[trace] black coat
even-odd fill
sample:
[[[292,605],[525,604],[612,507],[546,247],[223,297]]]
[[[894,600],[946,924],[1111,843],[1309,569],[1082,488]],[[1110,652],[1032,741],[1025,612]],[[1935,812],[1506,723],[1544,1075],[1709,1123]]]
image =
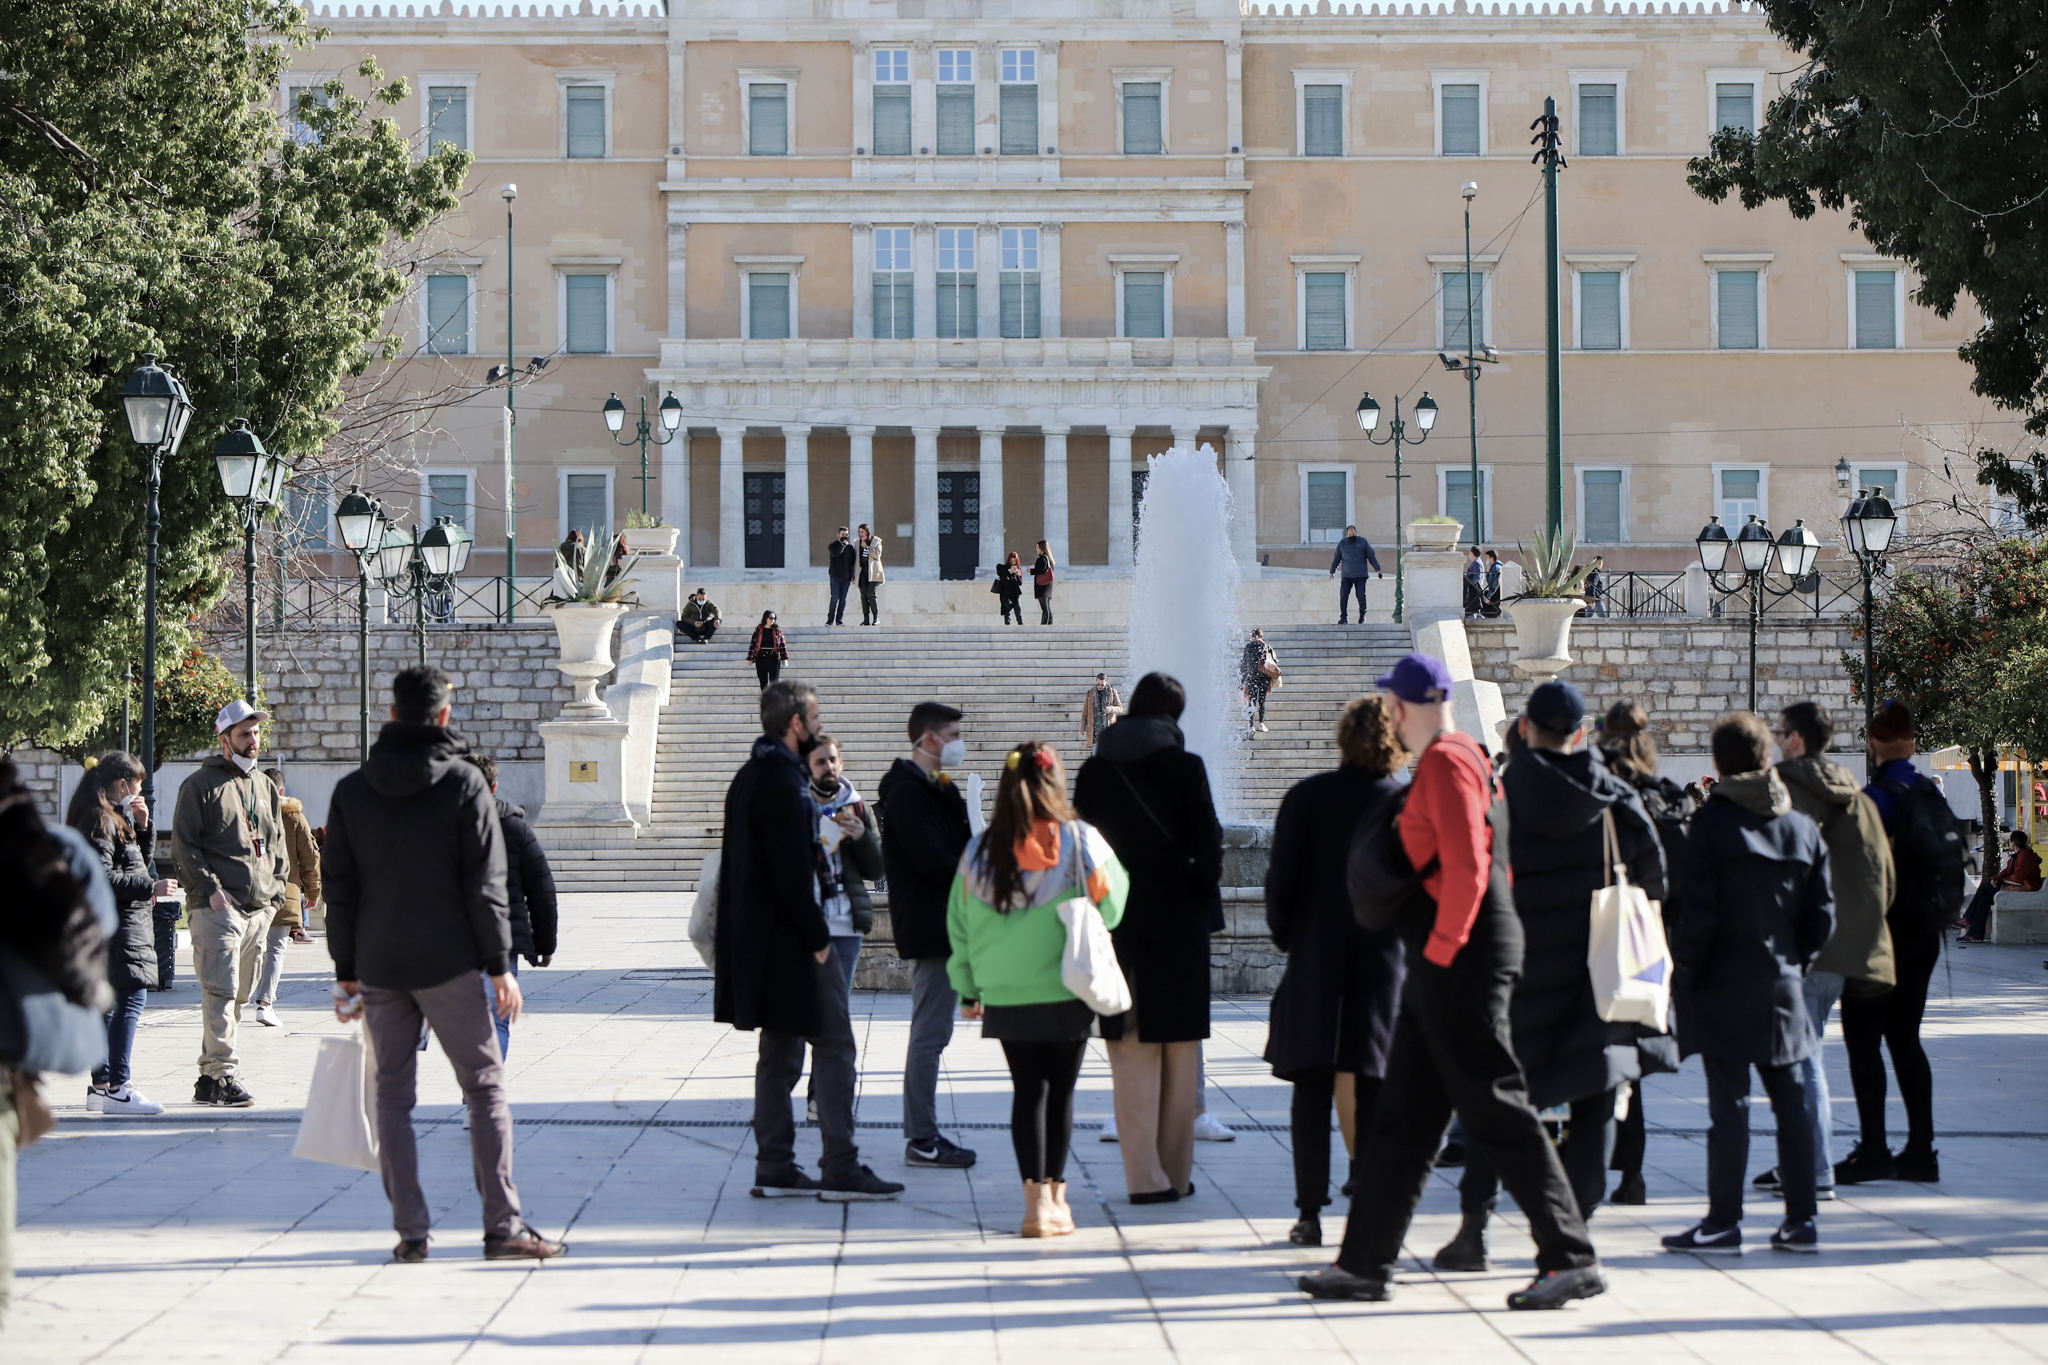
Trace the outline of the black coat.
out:
[[[327,939],[338,979],[403,991],[439,985],[469,971],[501,975],[509,970],[511,939],[506,889],[506,847],[493,796],[481,772],[463,759],[470,746],[459,733],[433,724],[394,722],[384,725],[365,765],[337,782],[330,804],[321,861],[327,910]]]
[[[124,992],[153,989],[159,985],[159,964],[155,950],[153,911],[155,877],[142,852],[151,832],[147,824],[140,824],[132,836],[117,833],[110,836],[96,827],[80,831],[98,856],[112,892],[119,922],[108,942],[108,979],[114,989]]]
[[[1310,776],[1290,788],[1277,811],[1265,890],[1267,920],[1277,947],[1289,955],[1286,970],[1271,1002],[1265,1059],[1282,1079],[1316,1067],[1383,1077],[1406,971],[1404,948],[1394,931],[1370,932],[1360,927],[1352,911],[1346,880],[1347,852],[1360,815],[1371,802],[1402,784],[1395,778],[1373,778],[1360,769],[1343,768]]]
[[[1689,887],[1667,931],[1677,968],[1675,987],[1679,1040],[1684,1055],[1698,1053],[1755,1064],[1785,1065],[1810,1056],[1819,1043],[1802,994],[1803,971],[1832,934],[1834,918],[1826,847],[1815,821],[1793,809],[1776,774],[1747,774],[1721,782],[1691,822],[1688,838]],[[1765,777],[1776,790],[1777,802],[1762,801]]]
[[[800,759],[781,743],[765,735],[756,738],[750,759],[737,773],[726,794],[716,924],[714,1018],[742,1030],[762,1029],[808,1038],[820,1034],[823,1018],[813,955],[831,943],[818,895],[812,850],[816,841],[814,809],[805,792],[809,777]]]
[[[1633,786],[1657,833],[1665,859],[1665,891],[1660,908],[1667,927],[1677,912],[1686,884],[1686,842],[1693,805],[1683,788],[1669,779],[1652,774],[1622,778]],[[1639,1026],[1635,1043],[1642,1075],[1677,1073],[1682,1061],[1674,1032],[1656,1033]],[[1623,775],[1610,766],[1610,771],[1617,776]]]
[[[1102,833],[1131,877],[1123,919],[1111,935],[1138,1013],[1139,1036],[1147,1043],[1206,1039],[1210,1031],[1209,935],[1223,928],[1220,891],[1222,848],[1220,830],[1203,759],[1186,751],[1179,727],[1164,715],[1136,715],[1122,719],[1104,730],[1095,754],[1082,767],[1075,784],[1075,810]],[[1125,1015],[1101,1020],[1104,1038],[1122,1038]]]
[[[835,538],[828,547],[828,575],[831,580],[851,582],[857,569],[858,551],[851,541],[841,541]]]
[[[532,962],[556,953],[558,938],[558,896],[550,865],[527,820],[524,809],[498,798],[495,802],[506,843],[508,908],[514,952]]]
[[[1590,1096],[1640,1076],[1632,1024],[1604,1022],[1597,1013],[1588,963],[1592,894],[1607,882],[1602,815],[1612,813],[1620,855],[1631,881],[1654,900],[1663,898],[1666,878],[1661,844],[1633,786],[1614,775],[1590,749],[1565,755],[1531,748],[1515,756],[1503,773],[1502,786],[1508,809],[1515,906],[1525,937],[1523,972],[1513,992],[1510,1014],[1514,1049],[1523,1066],[1532,1102],[1539,1108]]]
[[[1006,603],[1014,603],[1020,599],[1023,586],[1023,571],[1021,566],[1013,567],[1005,563],[997,566],[991,590]]]
[[[930,778],[910,759],[897,759],[877,786],[878,809],[897,957],[907,960],[951,956],[952,949],[947,924],[947,906],[953,881],[971,834],[964,795],[950,782]]]

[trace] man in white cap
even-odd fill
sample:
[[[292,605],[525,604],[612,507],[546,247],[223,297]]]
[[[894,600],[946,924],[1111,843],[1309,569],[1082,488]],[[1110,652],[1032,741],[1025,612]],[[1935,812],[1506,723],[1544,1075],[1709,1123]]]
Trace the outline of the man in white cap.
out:
[[[179,787],[173,824],[174,848],[187,891],[195,970],[202,994],[203,1040],[194,1103],[226,1107],[250,1107],[255,1100],[237,1079],[235,1043],[240,1008],[236,1004],[238,979],[257,965],[271,920],[285,899],[290,867],[279,791],[259,769],[260,725],[268,716],[240,698],[222,707],[215,718],[219,750]]]

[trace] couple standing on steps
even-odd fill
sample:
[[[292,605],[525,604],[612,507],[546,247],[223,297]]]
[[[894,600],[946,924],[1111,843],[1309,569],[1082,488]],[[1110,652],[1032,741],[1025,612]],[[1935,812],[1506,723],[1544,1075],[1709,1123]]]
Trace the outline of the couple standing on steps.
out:
[[[863,625],[879,625],[878,587],[885,582],[882,540],[863,522],[851,538],[846,526],[839,527],[835,538],[827,547],[828,577],[830,585],[827,625],[843,625],[846,599],[854,584],[858,583]]]

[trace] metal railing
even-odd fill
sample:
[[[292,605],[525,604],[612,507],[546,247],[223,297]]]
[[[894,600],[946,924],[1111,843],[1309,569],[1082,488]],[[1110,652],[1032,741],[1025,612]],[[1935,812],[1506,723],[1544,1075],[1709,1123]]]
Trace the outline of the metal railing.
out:
[[[258,627],[271,628],[357,624],[359,580],[354,576],[322,576],[299,577],[258,590]],[[426,622],[431,627],[469,627],[503,621],[508,591],[504,575],[457,577],[447,590],[425,594]],[[374,579],[369,592],[370,619],[373,624],[412,625],[414,609],[410,589],[386,590]],[[520,577],[517,583],[517,620],[536,620],[550,588],[550,578],[539,574]],[[241,603],[224,600],[217,609],[221,623],[239,628],[242,623]]]
[[[1651,572],[1618,570],[1604,575],[1603,590],[1597,598],[1589,596],[1582,617],[1616,617],[1681,616],[1685,614],[1684,587],[1685,572]]]

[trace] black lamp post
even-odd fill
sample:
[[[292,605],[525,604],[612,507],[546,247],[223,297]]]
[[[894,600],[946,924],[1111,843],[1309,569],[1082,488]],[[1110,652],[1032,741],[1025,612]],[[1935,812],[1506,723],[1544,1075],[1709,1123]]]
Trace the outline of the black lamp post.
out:
[[[1766,597],[1774,601],[1799,592],[1817,557],[1820,543],[1800,519],[1773,542],[1768,525],[1753,514],[1732,540],[1715,515],[1696,537],[1696,547],[1711,586],[1723,601],[1742,594],[1748,597],[1748,707],[1753,713],[1757,705],[1757,635]],[[1731,550],[1738,560],[1732,571],[1737,576],[1732,586],[1721,581]],[[1790,582],[1781,589],[1766,581],[1775,561],[1778,572]]]
[[[238,506],[245,542],[245,696],[253,707],[257,698],[255,599],[256,558],[254,540],[258,524],[278,500],[292,467],[280,458],[271,456],[244,419],[236,418],[214,447],[214,458],[224,491]]]
[[[1843,515],[1841,521],[1845,543],[1857,560],[1863,587],[1864,692],[1866,733],[1874,716],[1874,580],[1882,570],[1882,558],[1889,550],[1897,522],[1896,513],[1881,490],[1862,490]]]
[[[641,512],[644,519],[650,515],[648,483],[650,479],[648,451],[652,429],[648,419],[644,392],[639,399],[640,410],[634,437],[620,440],[626,409],[622,401],[614,391],[603,407],[604,420],[617,445],[629,446],[637,442],[640,452]],[[658,411],[664,434],[651,442],[663,447],[674,439],[683,418],[683,407],[671,391],[662,399]]]
[[[426,663],[426,626],[429,594],[441,594],[450,590],[453,577],[466,567],[473,541],[469,533],[450,516],[442,515],[422,533],[417,526],[403,533],[394,525],[387,530],[377,557],[380,576],[390,591],[408,591],[413,598],[417,659],[423,668]]]
[[[155,757],[155,711],[158,544],[161,525],[160,494],[163,459],[177,450],[193,413],[185,387],[168,369],[158,366],[155,354],[144,353],[142,366],[132,373],[124,386],[122,401],[132,440],[144,451],[148,463],[147,490],[145,584],[141,737],[142,797],[153,810]]]
[[[383,515],[381,508],[356,485],[352,485],[335,510],[338,533],[345,548],[355,556],[358,568],[359,590],[359,763],[366,763],[369,745],[369,682],[368,617],[369,560],[378,552]]]
[[[1368,392],[1363,395],[1355,413],[1359,427],[1372,445],[1392,445],[1394,452],[1394,474],[1387,476],[1395,482],[1394,499],[1396,581],[1395,624],[1403,621],[1405,586],[1402,564],[1402,542],[1405,530],[1401,509],[1401,482],[1406,476],[1402,469],[1402,447],[1404,443],[1419,444],[1426,440],[1435,423],[1439,407],[1426,390],[1414,409],[1415,422],[1422,434],[1408,441],[1406,425],[1401,417],[1399,396],[1394,397],[1394,412],[1388,438],[1376,439],[1372,435],[1379,423],[1381,408]]]

